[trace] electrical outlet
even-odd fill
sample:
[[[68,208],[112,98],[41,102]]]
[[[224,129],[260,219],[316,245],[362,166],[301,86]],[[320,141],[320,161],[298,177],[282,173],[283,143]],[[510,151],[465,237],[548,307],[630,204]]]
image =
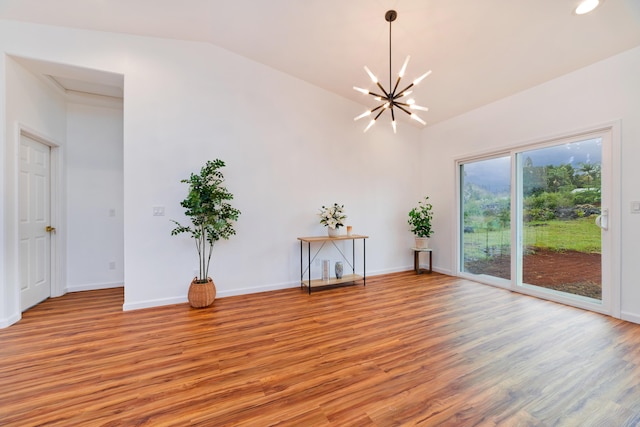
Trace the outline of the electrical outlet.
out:
[[[114,261],[110,261],[109,264],[109,270],[115,270],[116,268],[116,262]]]
[[[632,214],[640,214],[640,201],[632,201],[630,204],[631,208],[630,210]]]
[[[153,209],[153,216],[164,216],[165,214],[165,207],[163,206],[154,206]]]

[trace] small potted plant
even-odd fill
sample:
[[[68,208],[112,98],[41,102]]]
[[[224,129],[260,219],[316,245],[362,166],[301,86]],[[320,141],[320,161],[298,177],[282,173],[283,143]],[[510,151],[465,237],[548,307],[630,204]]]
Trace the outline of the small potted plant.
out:
[[[332,206],[327,207],[323,206],[322,207],[319,214],[320,218],[320,223],[327,227],[328,227],[328,233],[329,237],[337,237],[339,234],[339,228],[345,225],[343,221],[348,217],[344,213],[344,205],[339,205],[335,202]]]
[[[428,248],[428,238],[433,234],[432,227],[433,209],[432,204],[428,202],[429,197],[425,197],[423,201],[419,201],[418,206],[410,210],[409,215],[408,223],[410,226],[410,230],[415,236],[415,242],[416,248],[423,249]]]
[[[223,186],[224,178],[219,169],[226,165],[222,160],[216,159],[205,164],[199,174],[192,173],[189,178],[180,182],[189,184],[189,192],[187,198],[181,202],[181,206],[185,208],[185,213],[191,220],[191,225],[185,226],[173,220],[177,227],[171,231],[171,235],[187,233],[194,239],[199,258],[199,275],[192,280],[188,293],[188,299],[193,308],[202,308],[211,305],[215,299],[216,291],[214,283],[208,275],[212,252],[215,242],[221,239],[227,239],[236,233],[233,226],[241,213],[227,202],[233,199],[233,195]]]

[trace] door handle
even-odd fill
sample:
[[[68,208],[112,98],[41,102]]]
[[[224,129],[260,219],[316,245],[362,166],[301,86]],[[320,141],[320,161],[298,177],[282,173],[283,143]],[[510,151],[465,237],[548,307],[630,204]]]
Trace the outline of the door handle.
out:
[[[602,209],[601,211],[601,215],[597,216],[595,222],[597,226],[604,230],[608,230],[608,209]]]
[[[56,228],[51,226],[46,226],[45,231],[51,233],[51,232],[55,233],[56,232]]]

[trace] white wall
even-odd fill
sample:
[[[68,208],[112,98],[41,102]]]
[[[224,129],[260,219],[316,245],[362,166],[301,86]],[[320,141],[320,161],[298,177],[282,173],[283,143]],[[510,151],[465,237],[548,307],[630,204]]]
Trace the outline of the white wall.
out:
[[[0,294],[2,298],[0,317],[0,327],[13,323],[20,318],[18,285],[17,232],[17,204],[18,184],[17,180],[18,160],[19,126],[34,132],[63,147],[66,136],[65,103],[63,97],[9,57],[4,57],[3,86],[6,101],[5,128],[1,135],[2,141],[1,146],[5,156],[3,164],[3,192],[2,223],[4,227],[2,240],[3,260],[0,278]]]
[[[67,105],[67,142],[66,146],[67,240],[66,263],[67,276],[66,291],[75,291],[109,287],[124,286],[124,215],[123,192],[123,116],[122,108],[112,108],[73,103]]]
[[[233,204],[242,211],[235,237],[216,246],[211,274],[221,296],[299,285],[299,245],[295,237],[325,233],[316,216],[319,206],[335,202],[344,203],[355,232],[371,235],[367,248],[368,274],[405,270],[411,267],[411,236],[406,227],[406,213],[424,193],[416,181],[421,165],[420,130],[405,124],[396,136],[390,132],[390,126],[380,126],[366,134],[352,119],[363,107],[274,70],[208,44],[66,29],[0,20],[0,50],[17,55],[123,74],[125,79],[124,124],[124,255],[125,309],[186,301],[187,286],[197,265],[194,244],[186,236],[170,237],[171,219],[185,220],[179,202],[186,196],[186,185],[179,182],[210,159],[221,158],[228,164],[224,171],[229,190],[237,196]],[[166,217],[152,217],[152,206],[165,206]],[[5,270],[3,288],[10,287]],[[4,208],[11,208],[13,199],[7,199]]]
[[[453,253],[456,221],[455,210],[455,159],[489,150],[503,148],[589,128],[611,121],[621,120],[621,142],[622,158],[620,206],[621,216],[621,259],[614,260],[614,267],[621,264],[621,309],[623,318],[640,323],[640,287],[637,279],[640,275],[640,264],[636,261],[640,248],[640,216],[630,214],[629,204],[633,200],[640,200],[640,191],[637,184],[640,180],[640,169],[636,164],[640,159],[640,65],[640,48],[635,48],[552,81],[428,128],[423,133],[422,138],[429,170],[428,177],[438,176],[438,182],[422,177],[435,206],[443,207],[452,214],[435,217],[434,245],[438,250],[437,264],[442,270],[455,271]]]

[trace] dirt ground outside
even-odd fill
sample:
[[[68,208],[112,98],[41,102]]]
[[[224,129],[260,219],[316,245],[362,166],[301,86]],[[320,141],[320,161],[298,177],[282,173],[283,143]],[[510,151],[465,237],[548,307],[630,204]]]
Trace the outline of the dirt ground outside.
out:
[[[601,255],[597,253],[586,253],[574,251],[566,251],[560,252],[536,249],[535,251],[524,256],[523,265],[523,279],[525,283],[569,293],[601,300]],[[481,260],[464,263],[466,271],[476,274],[484,274],[508,279],[510,275],[510,255],[494,256],[487,260]]]

